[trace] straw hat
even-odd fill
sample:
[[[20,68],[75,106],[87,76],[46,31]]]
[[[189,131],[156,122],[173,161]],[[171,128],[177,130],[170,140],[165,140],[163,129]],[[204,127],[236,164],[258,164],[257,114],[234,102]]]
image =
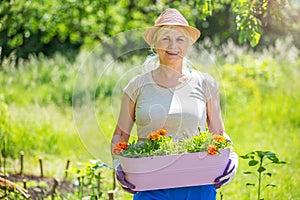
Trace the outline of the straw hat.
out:
[[[178,10],[169,8],[162,12],[160,16],[157,19],[154,26],[147,29],[144,34],[144,38],[147,43],[151,46],[153,36],[156,31],[157,30],[163,26],[168,25],[180,26],[186,29],[188,32],[190,36],[190,37],[193,41],[194,42],[198,39],[201,33],[200,32],[198,29],[191,26],[190,27],[187,21],[184,17]]]

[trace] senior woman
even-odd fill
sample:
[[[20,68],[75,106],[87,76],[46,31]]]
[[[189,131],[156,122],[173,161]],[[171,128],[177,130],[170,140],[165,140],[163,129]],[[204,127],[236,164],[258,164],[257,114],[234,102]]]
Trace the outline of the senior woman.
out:
[[[152,70],[136,76],[125,86],[118,122],[111,142],[112,148],[116,143],[123,142],[128,142],[133,125],[135,122],[137,127],[138,139],[145,139],[150,131],[164,128],[175,140],[179,140],[183,138],[183,133],[189,136],[196,135],[199,126],[203,132],[208,127],[210,132],[217,134],[222,134],[229,139],[225,131],[221,114],[219,94],[217,85],[215,81],[209,74],[200,72],[189,68],[185,57],[188,50],[192,45],[200,37],[200,31],[194,27],[190,26],[180,12],[175,9],[166,9],[157,19],[154,26],[147,29],[144,34],[144,39],[154,51],[156,55],[150,57],[145,61],[145,65],[151,65]],[[155,190],[137,192],[132,190],[136,187],[126,181],[124,173],[119,165],[117,168],[117,177],[123,189],[134,194],[134,200],[166,200],[177,199],[192,200],[196,199],[211,200],[216,200],[216,189],[229,182],[235,175],[238,163],[237,154],[231,151],[229,162],[222,176],[216,179],[214,184]]]

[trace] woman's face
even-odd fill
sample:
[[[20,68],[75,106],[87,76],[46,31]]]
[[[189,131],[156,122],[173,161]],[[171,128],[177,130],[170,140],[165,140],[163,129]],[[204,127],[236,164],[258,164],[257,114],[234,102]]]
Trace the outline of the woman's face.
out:
[[[175,27],[171,29],[164,30],[162,34],[158,39],[155,46],[155,50],[157,53],[159,57],[160,63],[161,64],[171,67],[182,65],[183,59],[185,56],[191,43],[190,42],[188,38],[184,35],[182,30],[178,27]]]

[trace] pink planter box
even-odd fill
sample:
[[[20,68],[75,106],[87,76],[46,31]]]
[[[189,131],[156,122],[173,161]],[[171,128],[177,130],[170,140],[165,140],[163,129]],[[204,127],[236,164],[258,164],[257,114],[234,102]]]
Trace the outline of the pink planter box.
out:
[[[229,159],[230,149],[228,148],[220,150],[220,155],[208,155],[207,152],[201,152],[184,154],[136,158],[128,158],[120,156],[120,163],[126,175],[126,180],[136,186],[135,191],[141,191],[159,189],[180,187],[212,184],[215,178],[223,174]]]

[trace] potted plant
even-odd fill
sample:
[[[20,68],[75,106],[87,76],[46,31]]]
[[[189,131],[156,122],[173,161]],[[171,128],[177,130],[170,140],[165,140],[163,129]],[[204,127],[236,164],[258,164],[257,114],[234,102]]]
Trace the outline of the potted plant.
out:
[[[199,129],[199,134],[175,142],[171,136],[167,136],[167,132],[163,129],[158,129],[160,130],[150,132],[146,140],[140,140],[129,143],[123,142],[116,144],[113,149],[114,154],[118,156],[121,166],[126,175],[126,180],[130,182],[136,186],[135,190],[138,191],[189,186],[212,184],[216,178],[222,174],[227,164],[229,157],[231,144],[223,135],[212,134],[208,131],[202,132]]]

